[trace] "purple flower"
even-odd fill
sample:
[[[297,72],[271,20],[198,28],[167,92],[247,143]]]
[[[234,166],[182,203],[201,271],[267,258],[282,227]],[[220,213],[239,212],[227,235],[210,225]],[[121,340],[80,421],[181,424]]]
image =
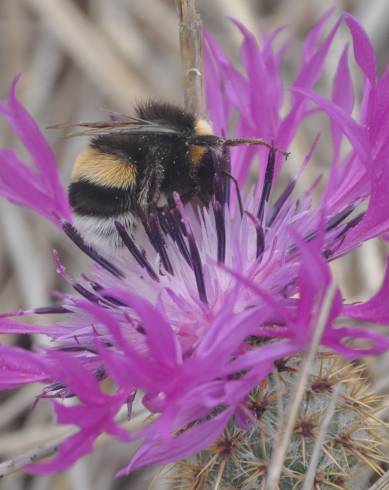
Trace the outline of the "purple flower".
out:
[[[295,81],[287,88],[279,75],[288,42],[275,50],[273,41],[283,33],[280,28],[260,45],[241,23],[233,21],[243,36],[242,53],[243,74],[232,65],[212,36],[206,34],[206,65],[208,106],[216,134],[227,134],[231,114],[239,114],[235,135],[260,137],[273,142],[275,146],[286,150],[304,121],[314,113],[325,112],[330,122],[332,147],[327,163],[331,171],[319,204],[311,203],[315,186],[295,198],[293,192],[315,149],[317,138],[297,174],[281,191],[273,191],[284,162],[283,156],[262,148],[242,147],[231,150],[231,170],[240,185],[244,212],[241,216],[237,189],[219,186],[212,204],[200,213],[175,196],[176,206],[152,214],[134,239],[118,223],[117,228],[127,248],[115,257],[104,256],[87,246],[72,225],[66,194],[59,180],[51,150],[36,125],[15,97],[15,84],[11,88],[8,106],[1,104],[0,109],[31,155],[35,167],[32,171],[11,149],[0,150],[0,193],[11,201],[32,208],[60,227],[91,258],[91,272],[76,279],[69,276],[55,252],[57,271],[75,289],[75,295],[63,295],[59,305],[14,314],[5,314],[0,319],[1,333],[44,333],[54,341],[53,346],[34,353],[7,346],[0,346],[0,388],[9,389],[27,383],[42,382],[47,385],[40,397],[51,398],[59,424],[78,424],[80,431],[66,440],[52,461],[30,467],[31,472],[62,471],[91,449],[98,434],[107,432],[123,441],[144,440],[139,450],[122,474],[137,468],[181,459],[204,448],[217,438],[233,413],[243,422],[242,405],[250,392],[271,372],[275,361],[308,349],[320,305],[332,279],[328,263],[342,257],[372,237],[389,237],[389,70],[377,79],[374,50],[362,28],[352,16],[344,15],[320,42],[331,15],[328,11],[308,35],[303,46],[301,63]],[[388,269],[381,290],[366,303],[349,304],[337,290],[321,344],[350,359],[389,350],[389,337],[369,328],[349,326],[356,321],[389,325],[389,308],[385,299],[389,291]],[[349,71],[347,46],[341,55],[330,98],[323,97],[315,89],[334,37],[344,21],[350,30],[355,57],[364,86],[361,109],[357,118],[351,117],[355,98]],[[149,425],[130,436],[115,421],[121,406],[131,404],[136,393],[141,394],[144,407],[157,415]],[[57,313],[59,319],[50,327],[22,322],[23,315]],[[247,192],[242,191],[254,159],[259,154],[259,181]],[[115,388],[110,395],[100,388],[100,380],[109,378]],[[68,407],[61,399],[75,396],[79,403]],[[288,113],[281,115],[281,107],[287,98],[290,102]],[[345,157],[341,149],[347,139],[348,151]],[[357,348],[354,340],[367,341]]]

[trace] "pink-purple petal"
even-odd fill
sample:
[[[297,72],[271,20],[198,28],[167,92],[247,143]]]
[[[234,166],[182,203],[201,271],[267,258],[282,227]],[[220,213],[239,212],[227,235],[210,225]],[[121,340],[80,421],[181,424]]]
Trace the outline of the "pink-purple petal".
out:
[[[171,328],[158,310],[146,300],[134,294],[130,294],[122,290],[109,290],[110,293],[122,300],[130,307],[134,309],[139,314],[143,327],[146,331],[146,339],[155,358],[162,365],[169,368],[173,368],[182,361],[182,354],[180,351],[179,345]]]
[[[30,352],[20,348],[0,345],[0,389],[11,389],[24,384],[39,382],[47,382],[51,379],[48,373],[47,365],[41,357],[40,355]]]
[[[335,7],[332,7],[325,11],[315,25],[312,28],[307,35],[304,41],[303,50],[303,60],[309,60],[315,52],[317,45],[329,19],[333,15],[335,11]]]
[[[361,126],[342,109],[340,107],[329,100],[313,91],[300,88],[293,88],[292,91],[300,94],[316,103],[318,106],[326,112],[333,122],[335,122],[349,140],[358,155],[363,162],[367,162],[370,157],[370,149],[368,143],[367,145],[368,140],[365,128]]]
[[[355,59],[369,81],[371,85],[374,85],[376,80],[376,57],[374,49],[365,31],[356,19],[352,15],[345,13],[343,17],[352,35]]]
[[[118,476],[122,476],[134,470],[149,466],[160,465],[168,462],[187,457],[202,449],[214,441],[222,431],[232,413],[232,409],[227,409],[217,416],[206,422],[186,431],[179,435],[173,436],[165,441],[161,441],[157,439],[151,440],[143,445],[136,454],[129,465],[118,473]]]
[[[60,219],[71,221],[71,213],[65,189],[60,179],[54,154],[46,140],[40,131],[35,121],[17,99],[15,92],[19,76],[14,81],[10,89],[8,106],[0,101],[0,111],[13,129],[29,153],[35,165],[35,172],[33,172],[18,159],[15,154],[7,153],[3,149],[0,159],[0,188],[8,199],[15,203],[32,208],[55,223]],[[21,178],[16,178],[17,173]]]
[[[388,302],[389,294],[389,260],[387,259],[385,274],[384,280],[378,292],[370,299],[364,302],[352,304],[344,305],[342,309],[342,315],[353,319],[382,324],[389,326],[389,300]]]

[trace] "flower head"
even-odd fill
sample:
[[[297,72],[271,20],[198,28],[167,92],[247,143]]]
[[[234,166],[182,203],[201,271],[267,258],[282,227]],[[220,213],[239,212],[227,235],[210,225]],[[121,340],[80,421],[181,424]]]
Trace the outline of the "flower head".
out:
[[[1,104],[0,108],[30,153],[36,169],[31,170],[10,150],[0,150],[0,192],[13,202],[32,208],[61,227],[68,237],[91,258],[91,272],[76,279],[69,276],[55,252],[57,270],[76,292],[62,296],[60,305],[18,313],[21,317],[28,314],[58,313],[59,319],[49,327],[27,324],[6,314],[0,320],[0,332],[45,332],[55,343],[37,354],[2,345],[0,349],[0,387],[6,389],[37,381],[48,384],[41,396],[52,399],[59,424],[78,424],[80,431],[65,441],[52,461],[30,467],[33,472],[61,471],[90,450],[97,435],[105,431],[125,442],[141,438],[144,442],[124,472],[145,466],[181,459],[215,442],[233,414],[242,424],[248,423],[241,408],[243,403],[273,368],[273,363],[308,348],[316,319],[331,279],[329,264],[372,237],[386,237],[389,231],[388,168],[389,124],[385,115],[389,108],[387,72],[377,80],[374,51],[360,25],[350,16],[342,16],[319,44],[330,17],[328,12],[307,36],[298,73],[292,85],[286,88],[280,75],[286,44],[275,51],[274,42],[281,30],[264,39],[262,48],[242,24],[234,20],[243,37],[242,52],[243,73],[231,64],[214,39],[206,33],[206,53],[207,91],[210,115],[217,134],[227,134],[232,113],[239,115],[235,136],[256,136],[272,142],[278,148],[287,149],[304,121],[316,112],[324,112],[330,120],[332,148],[328,161],[330,174],[318,206],[312,203],[316,185],[295,197],[296,184],[316,148],[316,139],[296,175],[274,197],[274,189],[285,161],[281,154],[253,147],[234,148],[231,153],[231,172],[238,183],[238,188],[216,175],[216,195],[208,208],[196,209],[182,204],[177,194],[163,211],[149,213],[141,230],[131,237],[119,222],[116,226],[125,246],[124,253],[106,257],[87,245],[74,227],[64,189],[59,181],[51,151],[32,119],[15,97],[15,83],[10,90],[9,105]],[[383,299],[389,288],[388,271],[380,292],[366,303],[348,305],[338,290],[320,343],[348,358],[383,352],[389,348],[388,337],[368,328],[350,326],[353,320],[388,324],[389,308]],[[342,53],[335,77],[331,98],[324,98],[315,89],[334,37],[342,21],[350,28],[355,56],[365,88],[359,117],[353,119],[354,97],[348,65],[347,47]],[[130,406],[137,392],[142,396],[142,404],[156,416],[149,425],[129,436],[115,421],[122,405]],[[258,180],[247,192],[243,190],[256,155],[260,163]],[[102,379],[109,379],[114,387],[109,394],[100,387]],[[78,405],[68,406],[60,400],[77,396]],[[290,104],[285,116],[281,110],[287,98]],[[345,138],[348,143],[346,157],[343,151]],[[354,340],[366,341],[357,348]]]

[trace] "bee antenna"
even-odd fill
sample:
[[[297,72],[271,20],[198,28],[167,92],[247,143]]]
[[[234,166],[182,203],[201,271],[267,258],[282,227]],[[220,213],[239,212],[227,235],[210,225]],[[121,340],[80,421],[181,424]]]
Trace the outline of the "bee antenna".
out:
[[[224,144],[228,146],[251,145],[262,145],[276,152],[279,152],[287,159],[291,152],[287,152],[283,150],[278,149],[268,142],[262,139],[254,138],[230,138],[232,139],[228,139],[224,140]]]
[[[237,195],[238,201],[241,217],[243,217],[244,213],[242,200],[240,190],[239,185],[235,177],[228,172],[224,170],[222,170],[221,173],[230,179],[231,179],[235,186],[236,191]]]

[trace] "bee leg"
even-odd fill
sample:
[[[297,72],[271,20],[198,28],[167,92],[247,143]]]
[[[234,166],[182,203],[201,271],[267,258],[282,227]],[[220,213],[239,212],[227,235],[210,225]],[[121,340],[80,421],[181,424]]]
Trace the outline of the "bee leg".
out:
[[[222,172],[225,178],[224,179],[224,198],[225,202],[229,205],[230,201],[230,179],[229,179],[227,174],[231,174],[231,164],[230,151],[228,145],[223,145],[222,152]],[[240,197],[239,200],[240,202]]]
[[[278,148],[274,147],[274,145],[262,139],[254,138],[233,138],[224,140],[224,144],[228,146],[252,145],[260,145],[264,146],[268,148],[272,151],[279,152],[287,159],[290,154],[289,152],[282,150]]]
[[[164,175],[164,170],[161,165],[153,163],[147,166],[141,179],[138,194],[138,206],[143,209],[149,209],[152,204],[156,205],[157,204],[161,194],[161,186],[163,181]]]
[[[222,148],[221,156],[220,157],[214,153],[213,154],[215,173],[223,177],[222,182],[222,188],[215,194],[221,204],[225,204],[229,205],[230,201],[231,188],[231,181],[234,184],[237,196],[240,213],[243,218],[244,211],[239,185],[236,179],[231,173],[231,161],[230,156],[229,145],[225,144]]]

